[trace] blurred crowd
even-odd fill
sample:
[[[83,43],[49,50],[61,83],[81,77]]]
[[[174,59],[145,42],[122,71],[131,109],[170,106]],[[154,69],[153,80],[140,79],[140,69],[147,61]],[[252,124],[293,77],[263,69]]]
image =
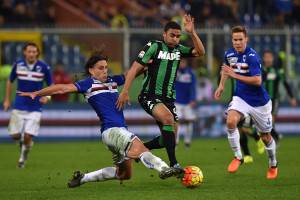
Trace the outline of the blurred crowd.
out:
[[[100,24],[103,27],[159,27],[170,19],[179,21],[184,13],[191,13],[200,27],[221,27],[234,24],[242,23],[251,27],[270,27],[274,26],[278,27],[287,25],[296,26],[300,26],[300,0],[201,0],[153,0],[149,1],[141,0],[63,0],[65,3],[69,4]],[[31,0],[0,0],[0,26],[4,27],[23,26],[54,26],[57,19],[55,17],[55,6],[53,6],[53,1]]]

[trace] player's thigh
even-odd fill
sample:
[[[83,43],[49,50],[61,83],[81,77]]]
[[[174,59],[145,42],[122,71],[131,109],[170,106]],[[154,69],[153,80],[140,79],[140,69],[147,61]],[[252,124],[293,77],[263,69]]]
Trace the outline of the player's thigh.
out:
[[[183,119],[184,115],[184,105],[176,103],[175,104],[176,108],[176,112],[178,116],[179,119]]]
[[[24,132],[33,136],[38,136],[40,128],[41,114],[41,112],[28,112],[26,118],[25,126],[24,128]]]
[[[272,105],[270,100],[266,105],[258,107],[253,107],[250,113],[251,116],[257,129],[260,133],[270,133],[272,129],[272,115],[271,113],[272,109]]]
[[[137,137],[132,133],[130,132],[125,128],[114,127],[106,130],[102,133],[102,140],[103,142],[113,154],[113,160],[115,164],[121,163],[122,162],[127,159],[128,159],[127,154],[127,153],[130,148],[132,144],[132,141]]]
[[[14,135],[22,133],[24,128],[25,122],[25,115],[24,111],[22,111],[14,109],[15,110],[12,110],[10,119],[8,127],[8,130],[10,135]]]
[[[123,162],[116,165],[117,167],[117,174],[119,178],[119,179],[124,180],[130,179],[132,175],[132,160],[124,160]]]
[[[174,121],[174,116],[167,106],[165,104],[161,103],[157,104],[156,104],[152,111],[152,116],[157,120],[163,123],[164,124],[173,124],[175,120]]]
[[[182,119],[190,121],[194,121],[196,118],[196,114],[192,107],[188,105],[185,105],[183,111],[183,117]]]

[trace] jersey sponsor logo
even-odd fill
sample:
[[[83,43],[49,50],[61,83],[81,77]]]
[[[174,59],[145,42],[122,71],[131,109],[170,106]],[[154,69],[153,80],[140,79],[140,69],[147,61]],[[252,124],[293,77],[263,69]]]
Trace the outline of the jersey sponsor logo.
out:
[[[171,53],[164,51],[160,51],[157,58],[159,59],[168,60],[180,60],[180,52],[172,53]]]
[[[228,63],[231,65],[237,63],[238,59],[238,57],[227,57]]]

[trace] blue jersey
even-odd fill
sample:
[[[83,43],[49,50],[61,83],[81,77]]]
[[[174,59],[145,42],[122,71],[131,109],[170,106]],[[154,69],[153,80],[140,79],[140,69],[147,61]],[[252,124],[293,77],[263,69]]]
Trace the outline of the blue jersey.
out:
[[[118,91],[117,87],[124,84],[125,80],[124,75],[118,75],[116,76],[108,77],[108,80],[106,82],[102,82],[91,77],[79,81],[74,83],[80,93],[83,93],[89,104],[90,104],[97,114],[102,123],[101,132],[105,131],[107,129],[114,127],[127,127],[125,121],[122,109],[121,111],[117,109],[116,104],[118,97]]]
[[[32,92],[37,91],[42,89],[44,80],[45,80],[48,86],[52,84],[52,80],[50,71],[50,67],[45,63],[39,60],[33,65],[29,66],[24,59],[20,59],[14,64],[10,75],[10,81],[13,82],[17,78],[17,90],[24,92]],[[42,105],[39,101],[40,97],[38,97],[33,100],[29,97],[24,97],[17,94],[14,103],[14,108],[19,110],[30,111],[41,111],[41,107]]]
[[[225,52],[224,62],[233,68],[235,73],[245,76],[261,76],[262,72],[261,65],[261,60],[259,56],[254,49],[247,47],[243,53],[239,53],[234,50],[234,48],[230,48],[229,50]],[[237,96],[241,98],[250,105],[254,107],[262,106],[266,104],[270,99],[268,94],[264,88],[262,84],[259,86],[250,85],[237,80],[237,84],[233,96]]]
[[[177,72],[177,75],[175,83],[176,99],[176,103],[184,104],[188,104],[192,101],[195,101],[196,99],[196,78],[194,72],[193,72],[191,67],[187,67],[182,69],[179,68]]]

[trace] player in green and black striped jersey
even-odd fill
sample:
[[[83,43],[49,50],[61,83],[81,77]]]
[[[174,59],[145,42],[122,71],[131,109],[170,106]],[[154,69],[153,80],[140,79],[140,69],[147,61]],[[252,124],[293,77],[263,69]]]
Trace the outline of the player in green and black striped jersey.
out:
[[[128,72],[123,90],[120,94],[117,104],[118,109],[123,108],[125,104],[129,102],[128,90],[137,74],[144,70],[145,74],[142,90],[139,96],[139,101],[144,110],[152,116],[157,122],[161,131],[161,136],[157,137],[150,141],[145,143],[145,146],[149,149],[156,149],[165,147],[170,161],[170,166],[181,168],[177,161],[175,154],[175,137],[177,126],[176,122],[178,119],[174,102],[176,96],[174,88],[174,82],[176,78],[177,71],[181,57],[188,57],[203,56],[205,52],[204,47],[194,28],[194,19],[189,15],[184,15],[184,28],[186,32],[190,34],[194,47],[187,47],[180,44],[181,29],[180,25],[175,22],[170,22],[165,25],[163,35],[163,41],[151,41],[147,43],[134,62]]]
[[[290,105],[293,106],[297,106],[297,102],[294,96],[291,88],[286,79],[285,74],[284,68],[280,65],[276,66],[274,60],[274,56],[272,52],[270,51],[265,51],[263,55],[264,66],[263,71],[263,75],[264,85],[272,101],[272,107],[273,123],[277,114],[279,102],[279,88],[280,82],[283,83],[287,93],[290,99]],[[277,141],[279,140],[279,136],[273,126],[271,133],[274,139]]]

